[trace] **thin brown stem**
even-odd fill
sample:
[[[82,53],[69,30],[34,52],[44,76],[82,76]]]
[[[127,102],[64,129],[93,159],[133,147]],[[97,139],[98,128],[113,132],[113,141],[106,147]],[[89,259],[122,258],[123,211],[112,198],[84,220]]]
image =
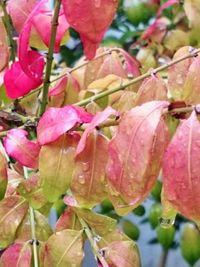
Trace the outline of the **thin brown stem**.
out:
[[[167,260],[168,256],[169,250],[163,250],[161,255],[160,258],[159,264],[158,267],[166,267]]]

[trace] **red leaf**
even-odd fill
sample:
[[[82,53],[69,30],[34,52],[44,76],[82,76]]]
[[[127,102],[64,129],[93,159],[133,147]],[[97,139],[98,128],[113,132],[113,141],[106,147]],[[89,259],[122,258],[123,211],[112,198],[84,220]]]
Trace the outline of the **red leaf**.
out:
[[[32,250],[30,244],[26,242],[27,243],[17,243],[9,247],[3,254],[0,259],[0,266],[5,267],[30,267],[31,265],[32,254]]]
[[[20,129],[13,129],[9,131],[8,131],[7,135],[4,139],[4,145],[7,153],[21,164],[28,167],[33,168],[37,168],[38,164],[38,159],[40,148],[39,144],[31,141],[27,139],[28,132],[24,130]]]
[[[164,174],[163,182],[165,195],[168,201],[181,213],[185,216],[193,220],[200,221],[200,200],[199,196],[200,184],[200,176],[199,169],[200,159],[199,155],[200,141],[200,124],[194,111],[192,115],[179,126],[164,156],[163,163],[163,176]]]
[[[37,130],[39,144],[44,145],[53,142],[63,134],[79,124],[84,122],[86,123],[91,121],[92,117],[92,115],[88,113],[82,108],[74,106],[66,106],[62,108],[50,108],[44,113],[39,122]]]
[[[87,139],[90,134],[95,128],[106,120],[112,115],[118,116],[118,112],[110,107],[107,107],[104,111],[100,112],[97,113],[93,118],[86,130],[85,130],[77,147],[76,154],[77,155],[81,153],[85,148]]]
[[[30,92],[32,90],[38,87],[42,83],[42,79],[41,79],[43,71],[44,66],[44,62],[43,57],[40,56],[37,52],[33,51],[29,51],[29,61],[31,64],[34,75],[36,75],[35,78],[29,76],[23,71],[20,63],[18,62],[13,63],[10,69],[6,71],[4,77],[4,81],[6,89],[7,96],[13,99],[23,96]]]
[[[161,116],[162,116],[162,110],[168,106],[168,102],[162,101],[152,101],[135,108],[124,114],[121,120],[116,134],[111,141],[109,145],[109,159],[107,169],[107,174],[111,187],[111,192],[110,197],[116,208],[121,207],[121,208],[126,207],[129,209],[123,211],[126,213],[135,207],[136,207],[143,201],[151,190],[158,175],[160,168],[161,159],[166,145],[168,132]]]
[[[84,50],[86,55],[88,59],[92,59],[95,55],[97,49],[103,37],[105,32],[112,22],[117,8],[118,2],[117,0],[86,0],[82,1],[72,0],[63,0],[63,6],[65,14],[69,23],[74,29],[80,33],[80,36],[84,46]]]
[[[56,96],[62,93],[62,91],[63,93],[67,85],[68,81],[68,77],[66,76],[64,76],[56,85],[56,86],[49,91],[48,95],[51,96]]]

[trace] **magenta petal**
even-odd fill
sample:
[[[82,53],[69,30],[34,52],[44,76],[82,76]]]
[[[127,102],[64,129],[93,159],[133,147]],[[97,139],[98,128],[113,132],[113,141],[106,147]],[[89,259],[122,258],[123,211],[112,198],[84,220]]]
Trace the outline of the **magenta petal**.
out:
[[[62,108],[49,108],[43,115],[40,120],[37,128],[38,140],[41,145],[44,145],[50,143],[54,141],[61,136],[61,135],[70,130],[78,124],[81,123],[86,122],[90,119],[91,121],[91,115],[82,109],[83,108],[72,106],[66,106]]]
[[[79,142],[78,147],[77,145],[76,155],[80,154],[84,149],[85,148],[87,139],[90,134],[98,125],[102,123],[112,115],[118,116],[118,112],[112,108],[111,107],[107,107],[104,111],[100,112],[99,112],[95,115],[87,128],[84,132],[82,136],[81,135],[81,140]]]
[[[25,95],[31,91],[32,90],[38,87],[42,82],[42,80],[41,79],[35,80],[32,79],[24,73],[19,62],[14,62],[16,63],[13,63],[10,69],[5,72],[4,78],[4,82],[6,90],[7,96],[12,99],[16,99],[17,98]]]
[[[6,151],[8,155],[12,157],[20,163],[21,165],[32,168],[37,168],[38,166],[38,158],[40,150],[40,147],[38,143],[34,143],[34,142],[27,139],[28,132],[24,130],[20,129],[13,129],[9,131],[8,131],[7,135],[4,139],[4,146]]]

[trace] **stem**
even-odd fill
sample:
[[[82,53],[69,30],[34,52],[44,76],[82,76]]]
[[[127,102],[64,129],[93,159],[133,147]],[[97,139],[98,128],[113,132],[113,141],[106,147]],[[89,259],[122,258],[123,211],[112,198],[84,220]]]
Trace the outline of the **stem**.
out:
[[[48,92],[50,84],[50,79],[52,66],[53,60],[53,55],[56,37],[58,22],[59,13],[61,4],[61,0],[57,0],[55,6],[54,14],[53,17],[52,22],[51,35],[48,53],[47,58],[46,70],[45,75],[43,89],[42,100],[40,110],[40,114],[41,116],[44,112],[46,108],[48,97]]]
[[[168,256],[169,250],[163,250],[161,255],[160,258],[159,265],[157,266],[161,267],[165,267],[167,262],[167,258]]]
[[[31,230],[33,245],[33,253],[34,263],[34,267],[39,267],[38,258],[37,244],[36,233],[35,226],[34,209],[30,206],[29,206],[30,222],[31,226]],[[28,171],[26,167],[24,167],[24,175],[25,179],[28,179]]]
[[[166,69],[171,66],[176,64],[187,59],[195,56],[199,54],[197,53],[200,53],[200,47],[198,50],[197,48],[194,52],[190,53],[189,53],[170,62],[155,69],[152,70],[154,71],[150,71],[127,82],[117,87],[100,93],[91,97],[85,99],[74,104],[75,105],[80,106],[84,106],[90,103],[91,102],[99,99],[112,94],[121,90],[123,90],[127,87],[143,80],[149,77],[153,74],[151,73],[155,74]]]
[[[7,11],[6,4],[6,0],[1,0],[0,3],[1,6],[4,14],[3,18],[3,22],[6,30],[9,42],[9,45],[11,49],[11,55],[10,57],[13,62],[15,62],[15,55],[16,47],[16,43],[13,38],[12,33],[13,31],[13,27],[11,19]]]
[[[98,258],[101,263],[103,267],[109,267],[109,266],[104,258],[100,253],[99,250],[100,252],[100,250],[98,246],[94,240],[93,237],[93,235],[90,229],[87,224],[82,218],[78,217],[81,224],[88,238],[88,239],[90,242],[94,255]]]

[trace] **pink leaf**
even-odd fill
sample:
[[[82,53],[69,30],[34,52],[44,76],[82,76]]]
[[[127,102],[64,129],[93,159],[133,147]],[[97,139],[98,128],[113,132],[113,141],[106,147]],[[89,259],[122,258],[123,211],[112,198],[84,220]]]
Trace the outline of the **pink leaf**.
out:
[[[48,95],[51,96],[56,96],[62,93],[62,91],[63,93],[67,85],[68,81],[68,77],[66,76],[64,76],[56,85],[55,87],[50,90]]]
[[[44,4],[48,1],[46,0],[40,0],[42,1],[38,2],[28,17],[25,23],[23,28],[20,33],[19,40],[19,44],[18,51],[19,61],[24,72],[29,76],[34,79],[37,79],[37,74],[36,76],[34,72],[33,73],[34,69],[31,69],[29,58],[29,50],[30,52],[29,43],[30,35],[32,27],[32,21],[35,15],[36,15],[42,11]],[[34,52],[38,54],[40,53]]]
[[[30,267],[31,265],[32,254],[32,250],[30,244],[27,242],[23,243],[17,243],[10,246],[3,254],[0,259],[0,266],[5,267]]]
[[[144,104],[129,111],[122,116],[116,135],[114,136],[109,145],[109,158],[107,168],[107,175],[111,188],[110,198],[116,208],[120,208],[127,207],[128,209],[124,211],[124,214],[140,204],[150,192],[159,173],[161,161],[165,147],[168,141],[168,132],[162,118],[162,110],[168,106],[168,102],[162,101],[153,101]]]
[[[172,6],[176,4],[179,4],[179,0],[169,0],[167,1],[161,5],[157,13],[157,17],[161,17],[160,16],[165,9],[167,9],[167,8]]]
[[[40,13],[33,17],[33,24],[36,30],[47,47],[49,47],[51,32],[51,26],[52,16],[52,12],[48,11],[41,13]],[[62,39],[69,28],[69,25],[63,12],[61,12],[58,19],[58,24],[56,38],[55,42],[54,53],[58,53],[60,50],[60,46]]]
[[[37,0],[8,0],[7,3],[8,10],[10,15],[12,19],[12,21],[16,31],[19,33],[20,33],[27,18],[31,12],[37,2]]]
[[[163,176],[164,174],[163,182],[165,195],[167,199],[175,208],[177,210],[185,216],[193,220],[200,221],[200,200],[199,196],[200,184],[200,175],[199,171],[200,159],[199,155],[200,143],[200,123],[194,111],[188,119],[183,121],[181,125],[178,128],[164,156],[163,163]]]
[[[110,107],[107,107],[103,112],[99,112],[95,115],[87,128],[84,132],[79,143],[77,147],[76,154],[76,156],[81,153],[84,149],[85,148],[87,139],[90,134],[98,125],[102,123],[112,115],[118,116],[118,112]]]
[[[0,72],[8,65],[9,59],[9,53],[10,55],[8,45],[7,34],[2,20],[0,17]]]
[[[62,108],[50,108],[44,113],[39,122],[37,130],[38,138],[39,143],[42,145],[50,143],[54,141],[58,138],[63,134],[79,124],[80,123],[86,123],[91,121],[92,117],[92,115],[88,113],[82,108],[74,106],[66,106]]]
[[[42,79],[41,78],[44,66],[44,62],[42,57],[38,56],[37,52],[33,51],[29,51],[29,62],[32,62],[30,66],[31,66],[32,71],[33,69],[36,76],[37,74],[37,80],[36,78],[34,79],[29,76],[22,70],[21,65],[18,61],[12,64],[10,69],[5,72],[4,79],[6,90],[8,97],[15,99],[19,97],[23,96],[30,92],[32,90],[38,87],[42,83]]]
[[[27,139],[28,132],[24,130],[20,129],[13,129],[9,131],[8,131],[7,135],[4,139],[4,145],[7,153],[21,164],[28,167],[33,168],[37,168],[38,164],[38,159],[40,148],[40,146],[36,143]]]
[[[86,55],[88,59],[92,59],[95,55],[97,49],[103,37],[105,32],[112,22],[117,8],[118,2],[117,0],[86,0],[82,1],[68,0],[63,0],[63,5],[64,11],[70,26],[80,33],[80,36],[84,46],[84,50]]]

